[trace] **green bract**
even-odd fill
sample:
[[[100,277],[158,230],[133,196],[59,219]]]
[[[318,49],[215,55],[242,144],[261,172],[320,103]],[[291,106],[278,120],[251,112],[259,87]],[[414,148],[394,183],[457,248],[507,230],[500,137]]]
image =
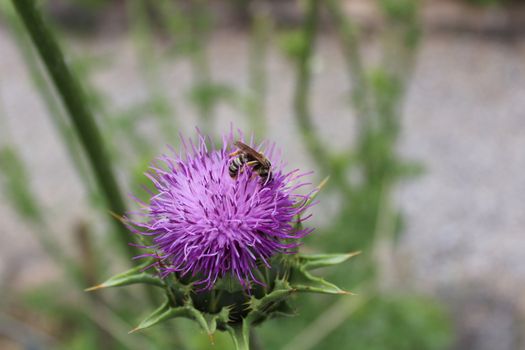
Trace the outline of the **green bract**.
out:
[[[290,296],[304,292],[328,294],[352,294],[309,272],[314,269],[336,265],[344,262],[359,252],[346,254],[284,255],[275,258],[270,269],[261,268],[266,287],[256,286],[247,293],[235,279],[226,277],[220,280],[212,290],[196,293],[191,283],[180,281],[174,273],[163,279],[158,277],[155,270],[142,271],[153,262],[152,258],[139,266],[112,277],[101,284],[88,289],[86,291],[137,284],[146,284],[162,288],[166,294],[164,303],[143,320],[132,332],[142,330],[173,318],[182,317],[194,320],[212,338],[214,331],[226,331],[231,334],[237,349],[248,349],[250,328],[274,317],[296,315],[290,303]]]

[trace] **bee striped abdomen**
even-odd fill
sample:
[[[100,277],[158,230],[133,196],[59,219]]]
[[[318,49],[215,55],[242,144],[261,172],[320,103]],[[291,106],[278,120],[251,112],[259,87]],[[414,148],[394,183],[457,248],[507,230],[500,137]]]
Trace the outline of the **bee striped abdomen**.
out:
[[[271,163],[266,157],[249,146],[239,141],[234,144],[238,147],[238,150],[230,155],[232,158],[228,168],[229,174],[232,178],[236,178],[241,171],[243,166],[247,166],[266,183],[272,180]]]
[[[239,156],[234,158],[233,159],[229,166],[229,175],[233,178],[235,178],[238,174],[243,165],[246,163],[246,158],[242,155]]]

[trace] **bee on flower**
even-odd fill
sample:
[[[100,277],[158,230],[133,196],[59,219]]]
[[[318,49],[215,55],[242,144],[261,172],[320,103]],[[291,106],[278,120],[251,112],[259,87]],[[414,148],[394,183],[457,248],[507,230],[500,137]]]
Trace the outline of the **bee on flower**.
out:
[[[296,170],[285,172],[274,145],[270,145],[263,156],[255,145],[234,140],[232,133],[223,138],[223,146],[219,149],[210,149],[204,136],[200,135],[197,144],[183,140],[183,154],[165,155],[159,158],[161,165],[153,166],[148,176],[155,186],[150,202],[143,205],[142,220],[133,220],[133,230],[137,233],[151,237],[151,245],[141,247],[150,251],[139,257],[156,257],[156,266],[163,277],[175,272],[180,277],[189,277],[195,279],[194,285],[199,286],[201,290],[210,290],[218,279],[228,274],[236,278],[245,289],[249,289],[253,283],[264,285],[255,272],[261,264],[271,269],[270,260],[275,254],[295,252],[301,238],[310,233],[312,229],[298,229],[294,227],[294,220],[307,209],[309,196],[296,193],[299,188],[307,184],[302,179],[306,174]],[[238,154],[244,157],[239,161]]]

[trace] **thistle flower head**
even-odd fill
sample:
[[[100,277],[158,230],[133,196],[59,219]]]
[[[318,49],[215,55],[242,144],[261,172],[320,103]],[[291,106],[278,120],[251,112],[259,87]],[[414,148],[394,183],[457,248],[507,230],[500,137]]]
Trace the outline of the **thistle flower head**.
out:
[[[134,232],[151,237],[151,244],[140,246],[149,251],[139,257],[155,257],[155,265],[163,277],[176,272],[180,277],[191,276],[203,291],[211,289],[218,279],[228,274],[238,279],[243,288],[249,289],[253,283],[264,284],[256,277],[255,270],[263,264],[270,269],[271,257],[280,253],[295,253],[299,240],[312,230],[295,228],[297,217],[307,208],[309,195],[296,194],[297,189],[307,184],[302,179],[305,174],[296,170],[285,172],[273,145],[265,148],[265,156],[273,163],[271,180],[265,181],[248,165],[244,165],[236,178],[230,176],[228,169],[232,160],[231,153],[235,151],[233,133],[223,137],[223,146],[219,149],[209,149],[205,138],[200,134],[197,144],[182,140],[183,148],[181,154],[163,155],[147,175],[156,187],[148,203],[142,203],[142,210],[136,214],[143,218],[132,221]],[[260,148],[250,144],[255,150]]]

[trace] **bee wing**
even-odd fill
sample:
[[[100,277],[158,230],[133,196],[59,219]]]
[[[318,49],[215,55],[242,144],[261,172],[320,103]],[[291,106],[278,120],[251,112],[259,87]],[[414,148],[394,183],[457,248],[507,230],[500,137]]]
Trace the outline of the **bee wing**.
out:
[[[270,162],[269,161],[266,157],[249,146],[240,141],[237,141],[233,144],[241,150],[255,159],[262,164],[266,166],[270,166]]]

